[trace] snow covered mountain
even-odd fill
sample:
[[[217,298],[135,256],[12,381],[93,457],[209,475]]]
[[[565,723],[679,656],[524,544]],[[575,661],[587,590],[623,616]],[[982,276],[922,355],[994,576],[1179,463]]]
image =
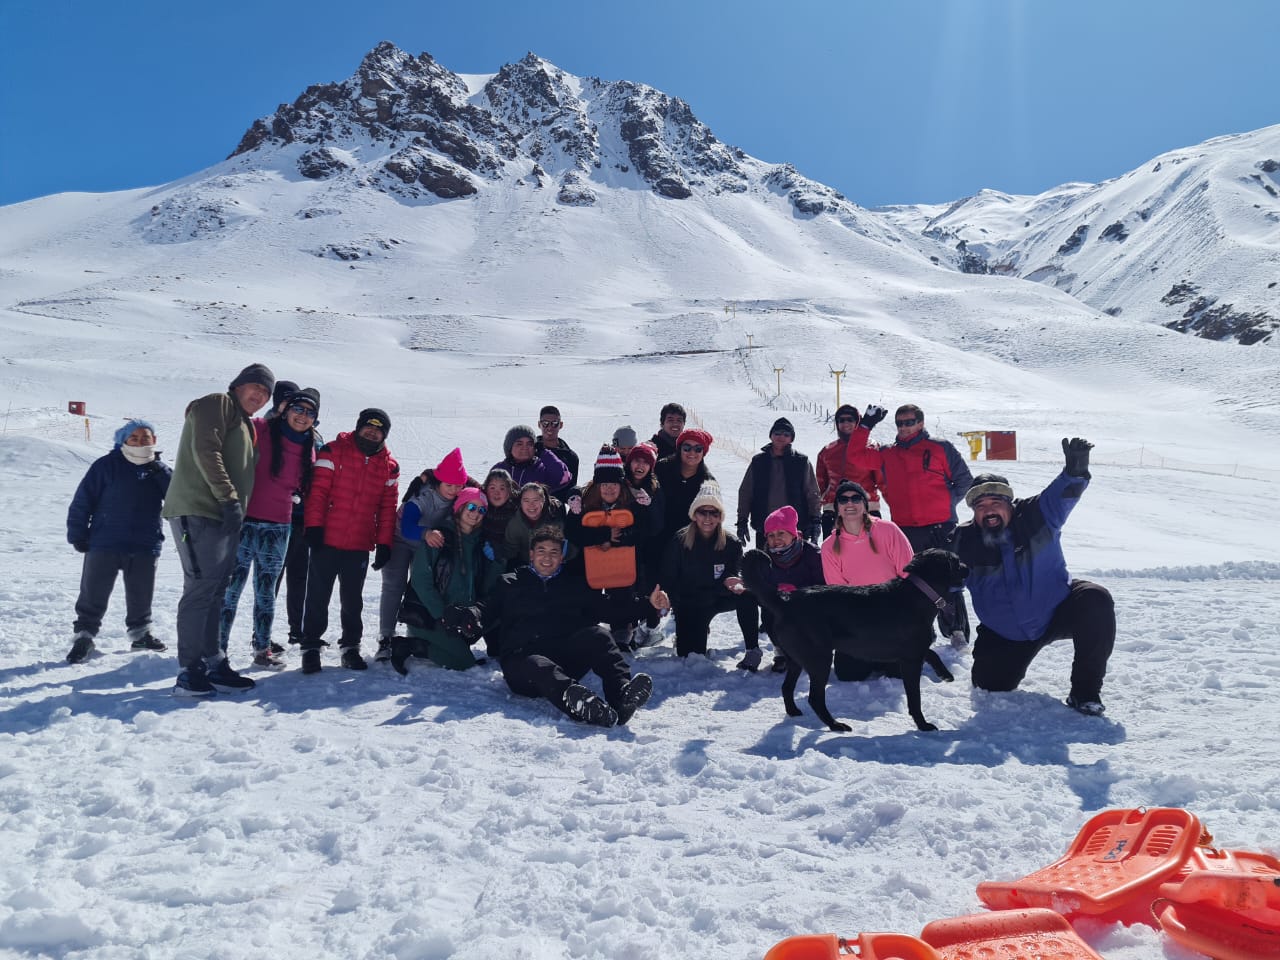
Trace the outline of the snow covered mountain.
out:
[[[1211,339],[1273,343],[1280,324],[1280,129],[1278,125],[1169,152],[1117,178],[1098,184],[1066,184],[1036,196],[1015,196],[988,190],[946,206],[895,207],[882,211],[890,220],[949,246],[951,261],[964,271],[1015,276],[1049,284],[1110,315],[1155,322]]]

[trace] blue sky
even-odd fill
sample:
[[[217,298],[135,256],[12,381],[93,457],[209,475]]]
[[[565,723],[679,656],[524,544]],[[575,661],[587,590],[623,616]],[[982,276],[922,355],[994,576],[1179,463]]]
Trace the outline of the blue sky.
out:
[[[719,138],[769,162],[787,161],[864,205],[948,201],[985,187],[1030,194],[1070,180],[1096,181],[1118,175],[1167,150],[1279,122],[1274,80],[1275,12],[1271,0],[1073,0],[788,0],[589,2],[379,0],[375,3],[222,0],[200,5],[144,0],[0,0],[0,205],[68,190],[105,191],[163,183],[202,169],[231,153],[247,126],[312,83],[345,79],[367,51],[384,38],[413,53],[427,52],[456,73],[490,73],[532,51],[575,74],[645,82],[685,100]]]

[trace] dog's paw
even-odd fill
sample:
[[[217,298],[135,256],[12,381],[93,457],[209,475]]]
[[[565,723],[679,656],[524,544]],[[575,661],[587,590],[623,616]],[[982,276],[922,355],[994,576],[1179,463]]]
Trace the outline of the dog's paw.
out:
[[[939,728],[934,724],[927,721],[917,722],[918,731],[926,732],[936,732]]]
[[[943,670],[940,675],[940,679],[945,682],[954,682],[955,677],[949,670]]]
[[[797,705],[786,705],[786,711],[789,717],[798,717],[803,715],[803,711]]]
[[[834,732],[851,732],[853,728],[849,725],[838,721],[833,723],[829,724],[829,729]]]

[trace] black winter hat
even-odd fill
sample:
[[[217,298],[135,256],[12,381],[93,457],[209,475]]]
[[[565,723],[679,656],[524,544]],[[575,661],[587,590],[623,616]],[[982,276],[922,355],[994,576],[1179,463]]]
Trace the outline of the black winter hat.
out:
[[[277,407],[283,402],[289,399],[300,390],[299,385],[293,381],[285,380],[277,381],[272,394],[272,405],[273,409]]]
[[[318,418],[320,407],[320,394],[317,388],[311,387],[301,389],[297,389],[286,397],[288,404],[301,403],[310,405],[314,408],[316,415],[316,422],[318,425]]]
[[[843,480],[837,488],[835,495],[837,503],[840,497],[851,493],[856,495],[865,503],[869,502],[868,494],[863,486],[854,481],[848,480]]]
[[[861,416],[857,408],[849,404],[842,404],[835,412],[834,417],[837,419],[843,416],[852,416],[856,422]]]
[[[614,447],[606,444],[602,446],[595,462],[593,474],[593,483],[623,483],[625,479],[622,458]]]
[[[770,430],[770,435],[780,432],[787,432],[794,440],[795,434],[795,429],[789,420],[784,417],[779,417],[774,423]]]
[[[390,419],[386,412],[378,408],[366,408],[360,412],[357,420],[356,433],[365,425],[373,425],[382,431],[384,439],[389,433],[391,425]]]
[[[240,386],[248,384],[255,384],[263,386],[269,393],[273,393],[276,382],[274,374],[265,364],[254,363],[245,367],[232,381],[229,386],[229,390],[234,390]]]

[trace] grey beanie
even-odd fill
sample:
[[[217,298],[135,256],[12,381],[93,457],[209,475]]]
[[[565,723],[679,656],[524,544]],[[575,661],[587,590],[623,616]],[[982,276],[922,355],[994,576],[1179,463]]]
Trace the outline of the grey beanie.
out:
[[[626,447],[630,448],[636,446],[638,442],[638,437],[636,431],[629,425],[625,425],[618,428],[613,435],[613,445],[616,447]]]
[[[255,384],[263,386],[269,394],[274,392],[276,379],[270,368],[261,363],[252,363],[244,368],[232,381],[228,389],[234,391],[237,387],[248,384]]]
[[[523,437],[527,438],[531,440],[536,440],[537,435],[531,426],[525,425],[517,425],[510,428],[507,432],[504,439],[503,444],[504,457],[510,459],[513,445],[519,439]]]

